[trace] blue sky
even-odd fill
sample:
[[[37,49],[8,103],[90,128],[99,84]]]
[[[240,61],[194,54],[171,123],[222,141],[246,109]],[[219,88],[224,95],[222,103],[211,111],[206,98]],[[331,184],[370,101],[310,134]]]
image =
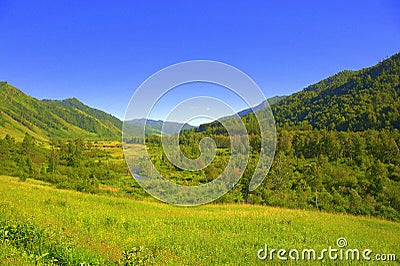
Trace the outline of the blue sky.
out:
[[[1,31],[0,52],[0,80],[5,80],[34,97],[58,99],[76,97],[85,103],[122,118],[126,107],[135,89],[153,73],[172,64],[188,60],[205,59],[220,61],[234,66],[248,74],[262,89],[266,97],[289,94],[344,69],[357,69],[375,64],[380,60],[400,50],[400,1],[198,1],[34,1],[0,0],[0,27]]]

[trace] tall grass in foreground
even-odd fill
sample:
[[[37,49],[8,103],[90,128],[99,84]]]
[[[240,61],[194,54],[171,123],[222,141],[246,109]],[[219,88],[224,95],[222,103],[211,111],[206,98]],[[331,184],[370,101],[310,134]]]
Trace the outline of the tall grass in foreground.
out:
[[[35,237],[42,243],[43,255],[31,245],[26,245],[9,240],[2,243],[0,254],[0,260],[5,264],[20,265],[58,263],[50,258],[58,260],[66,254],[65,264],[75,265],[82,262],[98,264],[125,264],[131,261],[138,264],[175,265],[262,265],[271,261],[260,261],[257,257],[257,251],[267,245],[271,248],[297,249],[312,248],[319,251],[330,246],[336,247],[336,240],[344,236],[348,242],[348,248],[370,249],[374,252],[396,254],[400,259],[400,224],[382,220],[313,211],[292,210],[249,205],[208,205],[196,207],[177,207],[150,201],[134,201],[128,199],[86,194],[70,191],[58,190],[38,184],[22,183],[11,177],[0,176],[0,218],[4,226],[18,226],[34,235],[24,235],[28,240]],[[325,260],[323,264],[349,264],[348,261],[333,261]],[[319,264],[319,261],[305,261],[304,264]],[[54,250],[60,253],[59,257],[52,254],[48,251]]]

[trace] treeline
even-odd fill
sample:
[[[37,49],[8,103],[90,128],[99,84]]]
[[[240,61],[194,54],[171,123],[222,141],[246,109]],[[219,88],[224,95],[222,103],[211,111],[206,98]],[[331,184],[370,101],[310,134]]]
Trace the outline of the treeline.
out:
[[[361,132],[340,132],[321,130],[286,130],[282,129],[277,132],[277,149],[273,164],[264,182],[254,191],[249,192],[248,187],[258,160],[260,137],[256,134],[249,135],[251,155],[243,176],[232,190],[216,202],[243,202],[293,208],[316,209],[332,212],[341,212],[350,214],[375,216],[393,220],[400,220],[400,133],[397,129],[380,131],[372,130]],[[81,139],[59,140],[54,139],[49,142],[49,147],[40,146],[32,136],[26,134],[23,142],[17,142],[8,135],[0,140],[0,174],[16,176],[22,181],[33,178],[49,182],[59,188],[66,188],[91,193],[98,193],[101,184],[113,186],[117,184],[122,191],[135,197],[142,197],[146,195],[129,175],[124,160],[112,160],[106,151],[93,147],[94,143]],[[214,138],[218,147],[213,162],[202,170],[194,171],[183,170],[170,163],[162,148],[159,136],[148,136],[145,141],[153,163],[164,176],[177,183],[188,185],[197,185],[209,182],[220,175],[227,165],[231,156],[229,135],[214,135],[212,130],[207,132],[184,131],[180,137],[180,146],[183,153],[193,160],[200,156],[199,144],[201,139],[208,136]]]
[[[259,134],[249,134],[251,156],[243,176],[233,190],[221,198],[216,202],[243,202],[293,208],[314,209],[360,215],[376,216],[394,220],[400,220],[400,152],[399,148],[400,140],[400,134],[397,129],[380,131],[372,130],[361,132],[342,132],[322,130],[289,130],[279,129],[276,153],[273,164],[264,182],[255,191],[249,192],[248,187],[258,160],[259,146],[261,142]],[[204,137],[212,137],[215,141],[218,148],[214,162],[202,170],[193,172],[179,169],[170,162],[163,152],[159,136],[149,136],[146,140],[152,162],[165,177],[175,182],[186,185],[197,185],[205,183],[217,177],[226,166],[230,156],[229,141],[229,136],[224,134],[220,135],[222,129],[216,124],[212,127],[203,128],[204,132],[186,131],[180,135],[180,146],[183,153],[189,158],[194,159],[200,157],[199,142]],[[254,120],[244,118],[248,122]]]
[[[384,131],[369,130],[364,132],[339,132],[319,130],[296,131],[279,130],[278,141],[275,159],[267,178],[255,192],[248,194],[246,190],[247,184],[239,184],[243,196],[247,196],[246,200],[267,205],[310,209],[315,208],[328,211],[351,213],[349,214],[378,216],[394,220],[400,220],[400,152],[398,146],[400,142],[400,134],[398,130]]]
[[[29,178],[33,178],[54,184],[58,188],[71,189],[84,192],[93,193],[99,192],[99,184],[117,184],[120,180],[121,175],[126,174],[126,166],[123,161],[119,162],[111,161],[107,152],[92,147],[93,143],[79,138],[67,140],[57,139],[53,139],[49,141],[50,148],[40,146],[32,136],[26,134],[22,142],[16,142],[14,138],[7,135],[2,139],[0,139],[0,174],[19,177],[22,182]]]

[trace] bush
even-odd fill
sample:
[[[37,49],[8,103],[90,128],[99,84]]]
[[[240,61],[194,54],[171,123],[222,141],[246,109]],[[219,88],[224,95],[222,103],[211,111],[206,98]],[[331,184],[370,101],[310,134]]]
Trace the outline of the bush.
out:
[[[56,265],[81,265],[104,264],[104,262],[95,261],[88,261],[84,254],[75,253],[71,240],[64,235],[41,229],[32,223],[31,222],[3,221],[0,216],[0,244],[6,243],[22,251],[21,253],[28,259],[35,262],[35,264]]]
[[[134,247],[129,250],[127,250],[123,251],[123,257],[119,262],[120,265],[128,266],[129,265],[152,265],[152,259],[153,255],[149,252],[149,250],[145,248],[140,246],[141,247]]]
[[[26,181],[28,175],[26,174],[28,173],[22,172],[19,176],[19,181],[24,182]]]

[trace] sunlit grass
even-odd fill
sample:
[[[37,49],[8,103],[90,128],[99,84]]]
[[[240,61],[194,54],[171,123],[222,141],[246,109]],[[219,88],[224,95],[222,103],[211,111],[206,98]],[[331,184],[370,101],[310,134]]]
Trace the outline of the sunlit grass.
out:
[[[100,195],[91,195],[71,191],[57,190],[41,184],[25,183],[18,182],[16,178],[0,176],[0,214],[9,220],[31,221],[44,228],[50,227],[54,232],[62,232],[71,237],[79,250],[86,254],[100,256],[112,264],[116,262],[122,257],[122,251],[141,246],[145,248],[145,252],[152,257],[152,263],[160,265],[170,264],[175,265],[261,265],[265,263],[257,259],[256,252],[266,244],[272,248],[298,249],[309,248],[321,250],[330,246],[335,247],[337,238],[343,237],[347,239],[350,248],[371,249],[375,252],[400,254],[400,224],[376,219],[324,213],[313,211],[292,210],[250,205],[208,205],[196,207],[178,207],[151,201],[137,201]],[[4,261],[7,256],[4,250],[0,253],[0,258]]]

